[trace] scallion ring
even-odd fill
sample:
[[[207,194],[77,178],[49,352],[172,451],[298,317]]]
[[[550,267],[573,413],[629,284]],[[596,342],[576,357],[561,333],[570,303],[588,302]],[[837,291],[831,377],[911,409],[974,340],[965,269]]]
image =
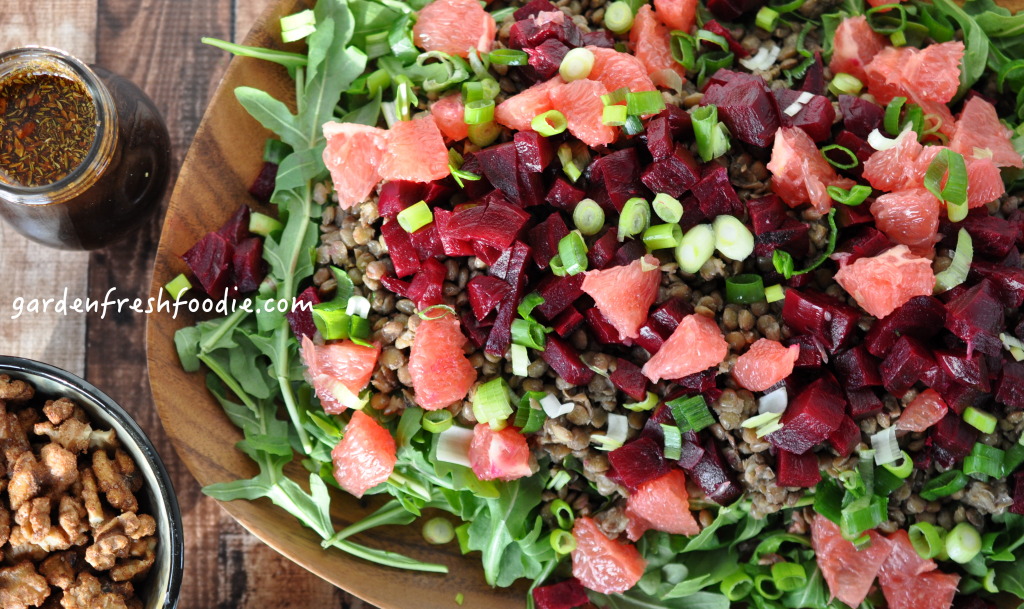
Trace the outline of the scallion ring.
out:
[[[763,283],[763,279],[758,274],[748,273],[727,278],[725,283],[726,287],[726,302],[733,304],[748,304],[765,301],[765,293]]]
[[[531,128],[538,133],[545,137],[553,136],[564,132],[567,127],[567,120],[564,114],[557,110],[549,110],[534,117],[531,122]]]
[[[422,418],[422,426],[427,432],[435,434],[443,432],[452,426],[453,422],[453,416],[450,410],[441,409],[439,410],[429,411],[425,412]]]

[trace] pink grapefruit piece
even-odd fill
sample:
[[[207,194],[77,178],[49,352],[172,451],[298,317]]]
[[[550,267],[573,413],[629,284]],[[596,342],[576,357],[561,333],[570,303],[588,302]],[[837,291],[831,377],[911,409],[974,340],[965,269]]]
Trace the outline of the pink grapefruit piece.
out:
[[[595,63],[587,79],[601,82],[609,93],[624,87],[633,92],[656,90],[655,85],[648,75],[647,67],[636,56],[611,49],[591,46],[586,46],[594,54]]]
[[[387,132],[381,129],[353,123],[328,122],[323,125],[323,132],[327,142],[323,155],[323,160],[330,173],[338,199],[339,207],[346,209],[367,200],[380,180],[378,167],[383,156],[383,147]]]
[[[738,384],[742,387],[751,391],[764,391],[786,378],[792,373],[795,363],[799,357],[800,349],[798,345],[785,346],[778,341],[762,338],[754,342],[745,353],[738,357],[731,371]]]
[[[647,255],[641,260],[636,260],[627,265],[614,267],[604,270],[595,270],[587,271],[581,289],[591,296],[600,312],[619,333],[620,339],[632,339],[639,336],[639,328],[647,320],[649,308],[656,298],[662,274],[658,267],[658,259],[651,255]]]
[[[549,91],[549,98],[554,109],[560,111],[566,118],[569,132],[587,145],[594,147],[610,144],[616,140],[618,133],[616,128],[603,124],[602,119],[604,106],[601,96],[609,92],[599,81],[581,79],[557,86]]]
[[[700,526],[690,510],[685,474],[681,470],[673,469],[672,471],[642,484],[627,499],[626,515],[629,519],[627,535],[632,542],[638,540],[646,530],[652,529],[672,534],[692,536],[700,533]]]
[[[315,345],[308,336],[303,336],[302,341],[301,356],[307,368],[308,376],[325,412],[332,414],[340,414],[348,408],[357,406],[357,394],[368,385],[374,371],[381,346],[366,347],[356,344],[348,340],[338,341],[323,345]]]
[[[953,41],[930,45],[922,49],[907,46],[901,47],[887,47],[878,52],[865,67],[868,89],[879,103],[886,104],[897,96],[905,96],[916,103],[928,101],[944,104],[949,103],[955,95],[959,86],[960,66],[965,47],[962,42]]]
[[[912,254],[906,245],[897,245],[875,256],[859,258],[851,264],[844,265],[835,275],[835,279],[856,301],[865,311],[879,319],[889,314],[915,296],[927,296],[933,294],[935,279],[929,260]]]
[[[459,320],[453,315],[449,314],[442,318],[422,321],[417,328],[409,357],[408,370],[412,379],[416,404],[427,410],[438,410],[466,397],[477,377],[477,372],[465,354],[464,347],[466,340],[460,329]]]
[[[472,440],[469,450],[469,458],[473,471],[480,480],[499,480],[510,481],[531,475],[530,452],[525,436],[513,427],[506,427],[498,431],[493,430],[489,424],[478,424],[474,427]]]
[[[770,161],[767,167],[772,174],[771,184],[773,191],[777,194],[792,208],[810,202],[819,213],[825,214],[831,209],[832,201],[826,190],[829,185],[848,189],[855,185],[855,181],[839,176],[834,169],[823,156],[811,138],[799,127],[783,127],[777,131]]]
[[[917,395],[905,408],[896,423],[896,430],[918,432],[923,432],[940,421],[948,413],[948,407],[940,395],[934,390],[929,388]]]
[[[891,545],[887,539],[874,531],[868,531],[872,543],[866,548],[860,551],[849,541],[844,538],[838,526],[820,514],[816,514],[811,523],[811,535],[812,545],[818,565],[827,584],[832,598],[838,598],[844,603],[852,607],[858,607],[864,600],[869,592],[882,564],[886,562],[892,549]]]
[[[1024,167],[1024,161],[1011,142],[1012,132],[1001,123],[993,105],[979,96],[973,96],[966,102],[956,124],[956,130],[950,142],[950,148],[968,158],[989,158],[997,167]]]
[[[833,53],[829,66],[834,75],[841,72],[850,74],[862,81],[866,80],[865,66],[884,48],[888,46],[888,41],[869,26],[865,16],[858,16],[845,18],[837,28],[834,35]]]
[[[968,177],[968,208],[974,208],[983,206],[1005,194],[1005,187],[1000,170],[996,163],[991,158],[966,158]]]
[[[896,145],[890,148],[873,153],[863,166],[862,176],[874,188],[889,192],[898,190],[908,185],[912,187],[923,185],[923,176],[927,166],[926,162],[924,170],[919,170],[918,160],[924,149],[915,136],[913,131],[907,130],[899,135],[896,139]],[[935,157],[927,158],[928,164]]]
[[[608,538],[598,527],[596,522],[590,517],[580,517],[575,520],[572,532],[577,544],[571,555],[573,576],[577,578],[584,587],[602,594],[613,594],[623,592],[633,587],[642,576],[646,567],[646,562],[633,545]]]
[[[657,17],[666,25],[669,30],[678,30],[688,34],[695,24],[696,18],[697,0],[654,0],[654,5]]]
[[[428,182],[446,177],[450,173],[448,151],[444,143],[443,137],[433,114],[407,121],[399,121],[388,130],[384,144],[384,152],[379,169],[380,176],[385,180],[405,180],[417,182]]]
[[[440,98],[432,104],[430,110],[439,129],[446,138],[453,141],[459,141],[468,138],[468,126],[464,121],[464,107],[460,92]]]
[[[636,14],[633,26],[630,31],[630,41],[635,55],[646,68],[648,75],[654,80],[657,74],[660,81],[663,77],[660,73],[665,70],[673,71],[685,80],[686,75],[681,65],[673,59],[670,48],[670,30],[659,22],[649,4],[644,4]]]
[[[368,490],[386,481],[393,471],[397,461],[395,442],[389,431],[384,428],[375,420],[361,411],[353,411],[351,418],[346,426],[343,438],[331,452],[334,478],[344,490],[359,498]]]
[[[472,48],[482,53],[490,52],[495,39],[496,25],[495,19],[473,0],[435,0],[419,11],[413,30],[414,43],[425,51],[437,51],[466,58]]]
[[[961,576],[939,572],[934,561],[920,558],[910,541],[906,530],[899,530],[888,537],[892,550],[889,556],[880,569],[878,576],[885,599],[890,609],[950,609]]]
[[[876,227],[897,243],[906,245],[913,254],[931,259],[934,255],[934,245],[938,240],[939,214],[945,211],[944,206],[927,190],[923,188],[901,190],[880,196],[870,205],[870,210],[875,219]]]
[[[565,82],[558,76],[546,81],[538,83],[498,104],[495,110],[495,121],[499,124],[514,130],[523,131],[532,130],[531,123],[536,116],[554,108],[548,93]]]
[[[643,374],[656,383],[662,379],[679,379],[694,373],[703,371],[722,362],[728,354],[729,347],[715,321],[702,315],[690,314],[683,319],[655,355],[651,357],[642,369]]]

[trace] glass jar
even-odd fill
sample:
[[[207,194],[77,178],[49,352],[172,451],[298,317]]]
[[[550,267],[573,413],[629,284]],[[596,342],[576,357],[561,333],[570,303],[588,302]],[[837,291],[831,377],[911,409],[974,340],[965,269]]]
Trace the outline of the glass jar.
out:
[[[63,51],[44,47],[28,47],[0,53],[0,216],[26,237],[48,246],[66,249],[94,249],[104,246],[130,232],[158,208],[168,180],[170,157],[170,138],[160,113],[148,97],[131,82],[102,68],[91,68]]]

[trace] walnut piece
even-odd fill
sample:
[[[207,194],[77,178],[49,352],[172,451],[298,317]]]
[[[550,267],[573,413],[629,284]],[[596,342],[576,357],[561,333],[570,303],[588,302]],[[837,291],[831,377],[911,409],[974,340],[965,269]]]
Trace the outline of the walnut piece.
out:
[[[38,423],[33,427],[33,434],[49,437],[51,442],[56,443],[73,453],[83,453],[90,448],[91,426],[76,419],[71,418],[57,425],[49,421]]]
[[[35,393],[34,388],[28,383],[24,381],[12,379],[9,375],[4,374],[0,374],[0,401],[5,401],[13,403],[23,403],[33,398]]]
[[[17,511],[22,504],[36,497],[42,493],[46,479],[46,470],[36,459],[35,455],[29,450],[20,454],[14,462],[8,489],[10,508]]]
[[[73,496],[66,495],[61,497],[58,512],[58,519],[59,525],[72,545],[82,545],[88,542],[87,534],[90,528],[87,519],[87,512],[82,502]]]
[[[155,562],[155,555],[156,539],[153,535],[133,541],[129,550],[128,559],[120,562],[110,570],[110,576],[113,581],[118,582],[128,581],[146,574]]]
[[[125,599],[133,595],[133,587],[120,585],[114,586],[107,586],[94,575],[88,572],[80,572],[77,577],[74,584],[66,589],[61,604],[64,609],[131,609],[134,605],[129,604]],[[110,591],[104,591],[105,587]]]
[[[5,470],[11,471],[14,464],[20,455],[31,450],[27,434],[22,428],[16,414],[8,411],[6,403],[0,399],[0,450],[3,454]]]
[[[65,590],[74,583],[77,571],[81,569],[82,565],[81,555],[76,552],[66,551],[52,554],[39,565],[39,571],[46,579],[50,585]]]
[[[99,450],[93,453],[92,465],[99,487],[104,493],[108,502],[114,507],[123,511],[134,512],[138,510],[138,504],[134,492],[140,490],[142,481],[141,476],[130,456],[119,448],[115,453],[115,458],[112,462],[105,451]]]
[[[51,497],[57,498],[65,493],[79,479],[79,474],[77,458],[73,453],[56,443],[50,443],[43,446],[40,452],[40,458],[47,471],[48,492]]]
[[[90,527],[95,529],[107,520],[104,508],[99,497],[99,493],[97,481],[92,469],[86,468],[80,472],[82,486],[81,487],[81,498],[87,513]]]
[[[113,569],[118,559],[130,557],[143,558],[147,555],[143,546],[133,547],[133,542],[148,539],[154,542],[148,553],[150,560],[141,570],[147,569],[152,563],[156,527],[154,519],[147,515],[138,516],[131,512],[126,512],[100,526],[94,532],[95,543],[86,550],[86,561],[97,570],[102,571]],[[126,579],[131,577],[138,573],[134,573]]]
[[[39,497],[23,503],[15,514],[15,522],[22,527],[25,538],[32,543],[39,543],[44,539],[49,531],[51,524],[50,514],[51,510],[51,500],[47,497]]]
[[[61,398],[57,400],[48,400],[43,407],[43,413],[52,424],[57,425],[71,418],[78,406],[71,400],[67,398]]]
[[[49,585],[44,577],[36,572],[35,568],[30,562],[22,562],[14,566],[0,568],[0,607],[7,609],[26,609],[30,607],[38,607],[45,601],[50,592]]]

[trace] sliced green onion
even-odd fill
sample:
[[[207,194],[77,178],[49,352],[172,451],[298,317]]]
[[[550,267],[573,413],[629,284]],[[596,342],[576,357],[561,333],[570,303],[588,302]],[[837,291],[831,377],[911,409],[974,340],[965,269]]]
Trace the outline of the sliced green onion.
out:
[[[859,165],[859,160],[855,153],[848,148],[837,144],[832,144],[821,149],[821,152],[824,158],[832,165],[840,169],[851,169]],[[835,160],[828,156],[826,153],[833,150],[836,150],[846,155],[849,161],[844,163]]]
[[[540,392],[525,392],[519,401],[515,416],[514,425],[519,428],[521,433],[525,435],[538,432],[543,426],[547,418],[545,411],[539,407],[538,401],[547,394]]]
[[[548,482],[548,488],[558,491],[565,487],[570,482],[572,478],[571,474],[564,470],[557,470]]]
[[[742,428],[757,428],[770,423],[777,421],[781,418],[782,413],[778,412],[764,412],[746,419],[741,425]]]
[[[699,43],[706,42],[718,47],[721,51],[729,51],[730,48],[728,42],[724,36],[705,29],[698,29],[695,36],[695,40]]]
[[[511,335],[512,343],[518,345],[534,349],[541,350],[545,349],[546,337],[543,326],[537,322],[525,319],[514,319],[511,324]]]
[[[979,410],[972,406],[968,406],[964,411],[963,416],[964,421],[984,434],[990,434],[994,433],[997,423],[997,418],[992,414]]]
[[[679,30],[675,30],[671,32],[670,43],[670,51],[674,60],[681,65],[687,70],[694,70],[697,66],[697,44],[694,38],[687,33]]]
[[[372,346],[361,341],[368,339],[371,333],[371,327],[369,322],[366,318],[354,315],[350,315],[349,338],[354,342],[363,346]]]
[[[604,228],[605,222],[605,213],[603,209],[597,202],[589,198],[580,201],[576,206],[573,212],[573,223],[582,235],[588,236],[597,234]]]
[[[729,149],[729,141],[724,131],[725,127],[718,120],[718,113],[716,105],[710,104],[696,109],[691,114],[691,120],[699,155],[704,162],[708,162],[712,159],[724,154]]]
[[[646,200],[637,196],[626,201],[620,214],[617,233],[618,240],[622,242],[625,238],[640,234],[649,226],[651,213],[650,206]]]
[[[487,123],[492,121],[494,117],[495,104],[493,99],[481,99],[466,103],[464,106],[464,122],[468,125],[478,125]]]
[[[557,555],[566,555],[571,553],[576,547],[577,543],[573,535],[568,531],[561,529],[556,529],[550,534],[549,541],[552,548]]]
[[[892,474],[901,479],[905,479],[909,477],[913,471],[914,466],[914,462],[907,452],[900,450],[900,458],[891,463],[883,464],[883,467]]]
[[[587,270],[588,260],[586,256],[588,249],[580,231],[569,231],[571,232],[561,239],[558,244],[558,255],[565,270],[566,274],[572,276]]]
[[[849,206],[856,206],[862,204],[873,191],[871,187],[857,184],[848,190],[835,186],[828,186],[826,189],[830,197],[837,202]]]
[[[843,509],[840,523],[840,527],[844,537],[850,540],[858,538],[865,532],[876,528],[888,519],[887,506],[887,499],[872,494],[859,498]]]
[[[947,203],[947,210],[950,221],[957,222],[966,217],[967,211],[967,170],[963,155],[944,147],[928,166],[924,178],[924,186],[937,198]],[[945,176],[945,186],[940,186]]]
[[[837,73],[829,85],[829,90],[836,95],[844,94],[856,96],[863,87],[863,83],[856,77],[847,73]]]
[[[429,543],[435,545],[441,545],[446,544],[455,539],[455,531],[453,526],[450,521],[443,517],[436,517],[428,520],[423,524],[422,534],[425,540]]]
[[[570,49],[563,58],[559,66],[559,73],[563,80],[569,82],[587,78],[590,74],[594,66],[595,58],[594,53],[585,47]]]
[[[249,224],[249,229],[252,233],[266,237],[283,229],[283,225],[277,220],[267,215],[257,212],[251,212]]]
[[[655,90],[653,91],[648,91],[628,92],[626,105],[628,114],[634,116],[644,116],[657,114],[661,112],[665,109],[665,103],[660,91]]]
[[[910,526],[908,532],[910,541],[916,551],[921,558],[927,560],[935,558],[941,555],[945,548],[945,542],[946,532],[930,523],[925,521],[920,521]]]
[[[480,81],[465,81],[462,86],[462,100],[464,104],[481,100],[488,99],[484,93],[483,83]]]
[[[640,412],[653,410],[660,402],[658,395],[652,392],[647,392],[645,400],[641,402],[623,404],[622,406],[628,410],[636,412]]]
[[[675,223],[667,223],[651,226],[644,231],[642,239],[648,251],[663,249],[675,248],[682,239],[682,230],[679,224]]]
[[[682,438],[680,429],[674,425],[661,424],[664,436],[664,459],[676,461],[680,459],[681,455]]]
[[[601,120],[603,125],[620,127],[625,126],[628,119],[628,113],[626,105],[607,105],[603,107]]]
[[[996,581],[997,573],[995,569],[988,569],[982,579],[982,586],[984,590],[995,595],[1001,591],[1000,590]]]
[[[888,35],[904,31],[907,26],[907,11],[902,5],[896,4],[887,4],[869,9],[865,13],[868,25],[877,33]],[[898,22],[894,25],[887,25],[893,22],[892,16],[894,11],[899,14]],[[875,16],[880,14],[883,17],[880,19]]]
[[[699,272],[701,268],[713,255],[715,248],[715,232],[710,224],[698,224],[684,234],[680,243],[675,249],[675,258],[681,269],[686,273],[695,274]]]
[[[627,135],[635,135],[643,133],[644,129],[643,123],[639,116],[631,115],[627,115],[626,121],[622,128]]]
[[[567,120],[564,114],[557,110],[549,110],[534,117],[531,122],[531,128],[538,133],[545,137],[549,137],[564,132],[567,127]]]
[[[750,273],[733,276],[726,279],[725,283],[726,287],[726,302],[734,304],[748,304],[765,301],[765,293],[763,283],[763,279],[758,275]]]
[[[900,122],[900,117],[903,106],[907,101],[907,97],[897,96],[892,99],[886,107],[884,115],[883,124],[885,129],[891,136],[896,137],[902,132],[902,126]]]
[[[832,208],[827,217],[830,228],[829,238],[826,247],[810,265],[803,269],[798,271],[794,267],[794,263],[791,255],[783,250],[777,249],[773,251],[772,259],[773,265],[778,273],[788,279],[795,275],[805,274],[815,269],[827,260],[835,250],[837,240],[838,230],[835,221],[836,208]]]
[[[531,292],[521,301],[517,308],[517,313],[525,319],[532,320],[531,314],[536,307],[542,305],[545,301],[543,297],[537,292]]]
[[[844,493],[843,489],[833,479],[824,479],[815,488],[813,510],[838,525],[841,520],[841,512]]]
[[[665,193],[657,193],[653,200],[652,206],[654,212],[662,221],[670,223],[678,223],[683,215],[683,207],[679,200]]]
[[[346,313],[344,309],[336,306],[331,306],[315,305],[312,310],[312,315],[315,326],[325,340],[333,340],[349,338],[351,323],[351,316]]]
[[[765,288],[765,298],[768,303],[772,303],[781,301],[785,299],[785,290],[780,284],[774,284],[776,285],[769,286]]]
[[[768,6],[763,6],[756,15],[755,20],[755,25],[764,30],[770,32],[774,31],[778,23],[781,14]]]
[[[601,98],[604,106],[625,104],[629,91],[629,87],[621,87],[607,94],[603,94]]]
[[[573,510],[567,502],[561,499],[556,499],[550,503],[550,511],[555,518],[559,528],[566,530],[571,530],[575,520],[575,515]]]
[[[797,563],[787,562],[776,562],[771,567],[771,575],[775,582],[776,586],[780,591],[787,592],[801,589],[806,585],[807,579],[806,571],[803,566]]]
[[[1015,472],[1020,465],[1024,462],[1024,447],[1018,442],[1005,451],[1005,455],[1003,461],[1003,466],[1002,477],[1006,477]]]
[[[524,51],[512,49],[498,49],[491,51],[488,55],[489,61],[494,64],[512,66],[524,66],[528,65],[529,55]]]
[[[530,363],[527,348],[520,344],[513,343],[510,347],[510,352],[512,369],[512,373],[517,376],[524,377],[528,377],[528,368]]]
[[[1002,332],[999,337],[1005,349],[1009,351],[1016,361],[1024,361],[1024,342],[1011,335]],[[1024,442],[1024,435],[1022,435],[1022,442]]]
[[[433,214],[426,202],[421,200],[415,204],[399,212],[397,216],[397,220],[400,226],[408,233],[412,233],[433,222]]]
[[[753,580],[748,574],[741,570],[738,570],[725,577],[720,584],[720,592],[731,602],[739,601],[747,597],[753,589]]]
[[[949,267],[935,275],[935,293],[945,292],[961,284],[966,281],[973,258],[973,239],[965,228],[959,228],[957,243],[953,258]]]
[[[685,429],[698,432],[716,423],[702,395],[696,396],[680,398],[667,402],[666,405],[672,413],[681,430]]]
[[[776,600],[782,597],[783,593],[777,586],[773,578],[769,575],[757,575],[754,579],[754,587],[759,595],[770,600]]]
[[[875,473],[874,488],[874,493],[881,496],[887,496],[905,484],[905,479],[901,478],[888,469],[884,466],[880,469],[876,469]],[[911,460],[911,469],[913,464]]]
[[[189,290],[194,286],[184,274],[179,274],[166,284],[164,288],[173,300],[177,301]]]
[[[453,425],[453,416],[450,410],[443,409],[431,411],[425,412],[421,420],[422,427],[429,433],[436,434],[443,432]]]
[[[442,319],[448,315],[455,315],[457,314],[454,308],[448,305],[438,304],[426,308],[416,313],[419,318],[425,321],[431,321],[439,319]]]
[[[1000,478],[1003,474],[1003,461],[1006,454],[1003,450],[978,442],[973,447],[971,453],[964,458],[963,472],[967,475],[984,481],[991,477]]]
[[[263,161],[278,165],[293,151],[292,147],[278,139],[272,138],[268,138],[265,142],[263,157]]]
[[[474,416],[478,422],[488,424],[495,430],[503,428],[506,424],[506,420],[513,412],[509,398],[509,388],[503,379],[499,377],[478,386],[472,401],[472,408]]]
[[[920,496],[927,501],[933,501],[953,494],[965,488],[968,482],[967,476],[961,470],[949,470],[933,478],[924,484],[920,493]]]
[[[755,434],[757,438],[762,438],[783,428],[784,425],[780,418],[765,425],[763,425],[757,428]]]
[[[606,7],[604,18],[604,26],[615,34],[623,34],[629,32],[633,24],[634,14],[628,3],[621,0],[617,0]]]
[[[715,236],[715,249],[731,260],[740,261],[744,260],[752,254],[754,249],[754,234],[737,218],[730,215],[720,215],[713,220],[713,228]]]
[[[969,562],[981,552],[981,537],[977,529],[968,522],[962,522],[953,527],[946,536],[945,545],[946,552],[950,559],[957,563],[964,564]]]
[[[282,42],[287,43],[298,41],[313,33],[316,29],[316,21],[314,13],[310,8],[297,13],[281,17],[280,21]]]
[[[566,276],[565,266],[562,264],[560,256],[556,254],[549,261],[549,267],[554,275],[560,277]]]
[[[465,598],[464,594],[460,592],[455,595],[455,602],[458,606],[462,606],[464,604]],[[507,7],[510,8],[510,9],[515,7]]]
[[[481,148],[491,145],[501,134],[502,130],[501,126],[492,121],[480,124],[467,124],[468,138],[474,145]]]

